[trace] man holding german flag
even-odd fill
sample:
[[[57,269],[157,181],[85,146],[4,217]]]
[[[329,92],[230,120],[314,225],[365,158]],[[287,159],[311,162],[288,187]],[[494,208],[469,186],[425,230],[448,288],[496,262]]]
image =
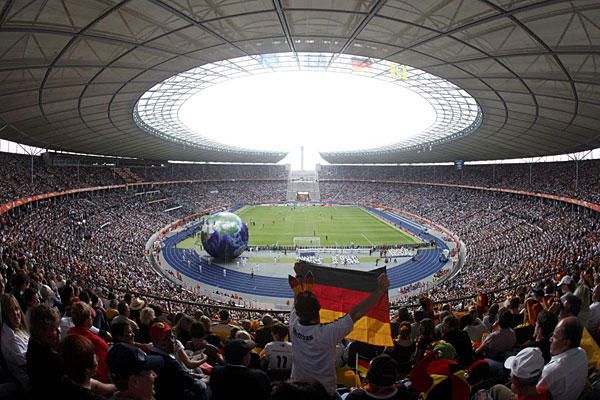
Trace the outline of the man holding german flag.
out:
[[[389,323],[389,307],[388,294],[389,282],[384,268],[372,272],[345,271],[298,261],[294,267],[296,277],[289,277],[290,286],[294,290],[295,302],[290,314],[290,339],[292,343],[293,359],[291,378],[295,380],[306,378],[312,378],[321,382],[329,394],[334,396],[336,389],[335,357],[337,344],[352,332],[360,336],[353,339],[380,345],[393,345]],[[368,316],[360,324],[356,324],[364,315]]]

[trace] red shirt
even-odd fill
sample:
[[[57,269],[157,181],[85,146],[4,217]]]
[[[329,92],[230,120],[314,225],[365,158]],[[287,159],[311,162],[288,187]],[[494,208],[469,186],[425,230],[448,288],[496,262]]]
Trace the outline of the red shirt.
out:
[[[95,379],[96,379],[104,383],[111,383],[107,361],[107,354],[109,347],[107,343],[98,335],[89,330],[88,328],[80,326],[81,327],[71,327],[67,333],[69,335],[80,335],[86,337],[93,343],[98,363]]]

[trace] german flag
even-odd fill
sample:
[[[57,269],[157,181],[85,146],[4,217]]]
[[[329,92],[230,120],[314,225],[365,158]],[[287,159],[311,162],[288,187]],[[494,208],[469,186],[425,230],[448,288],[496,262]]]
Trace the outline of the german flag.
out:
[[[369,359],[356,353],[356,371],[359,376],[364,378],[367,374],[370,363]]]
[[[321,304],[320,317],[322,323],[330,322],[342,317],[377,288],[377,277],[385,271],[385,267],[367,272],[348,270],[342,270],[305,263],[304,273],[312,272],[314,279],[312,292]],[[347,338],[378,346],[393,346],[389,316],[389,300],[387,292],[372,309],[362,318],[354,324],[354,328]]]

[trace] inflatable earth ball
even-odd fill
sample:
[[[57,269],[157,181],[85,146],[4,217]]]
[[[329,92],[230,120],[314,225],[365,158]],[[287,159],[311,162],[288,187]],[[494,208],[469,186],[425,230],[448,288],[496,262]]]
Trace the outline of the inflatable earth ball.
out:
[[[228,212],[220,212],[209,216],[204,221],[201,230],[201,239],[204,249],[212,256],[217,259],[224,260],[230,260],[235,258],[242,254],[247,247],[249,238],[247,225],[243,222],[241,218],[235,214]]]

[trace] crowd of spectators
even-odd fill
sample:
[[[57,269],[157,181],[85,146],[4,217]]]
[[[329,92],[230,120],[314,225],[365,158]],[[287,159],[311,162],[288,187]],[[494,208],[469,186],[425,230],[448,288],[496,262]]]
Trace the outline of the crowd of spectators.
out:
[[[43,275],[49,273],[76,282],[95,282],[98,286],[122,288],[172,298],[175,292],[184,300],[208,302],[210,298],[191,293],[165,279],[149,266],[144,253],[145,244],[151,235],[177,219],[209,208],[217,204],[230,205],[248,198],[263,196],[267,193],[281,200],[285,195],[285,184],[266,181],[258,183],[247,182],[179,185],[169,187],[147,196],[137,196],[135,192],[115,191],[81,195],[75,198],[60,199],[60,205],[52,201],[40,202],[25,212],[15,210],[5,220],[0,231],[0,254],[8,260],[17,260],[28,269],[35,268],[41,270]],[[171,204],[152,201],[167,196]],[[167,212],[174,205],[181,207]]]
[[[419,215],[456,233],[466,245],[467,257],[460,273],[453,279],[433,289],[429,295],[438,300],[473,295],[477,292],[492,292],[504,287],[536,279],[583,264],[593,257],[600,255],[600,218],[598,214],[556,202],[515,195],[483,192],[477,190],[403,184],[386,184],[362,182],[322,182],[320,186],[322,199],[326,200],[334,197],[339,201],[349,202],[358,204],[371,203],[397,208]]]
[[[458,277],[433,290],[430,295],[435,299],[472,295],[475,287],[479,291],[491,291],[516,283],[537,278],[584,261],[599,251],[598,236],[599,224],[597,215],[557,203],[504,194],[489,193],[465,189],[395,184],[337,182],[321,181],[322,199],[334,199],[355,203],[372,203],[401,208],[439,223],[457,234],[467,244],[467,261]],[[54,264],[68,272],[81,270],[103,284],[116,282],[125,287],[148,290],[153,287],[144,282],[155,275],[144,266],[140,252],[149,235],[177,218],[217,205],[251,202],[263,199],[284,200],[286,182],[270,180],[257,182],[217,183],[170,185],[125,192],[113,192],[60,201],[60,208],[51,202],[34,206],[21,223],[6,223],[2,233],[5,242],[11,240],[18,251],[30,253],[40,246],[53,250],[42,252],[46,265]],[[106,274],[100,271],[107,266],[117,271]],[[86,241],[80,238],[93,238]]]
[[[129,166],[125,168],[106,165],[78,165],[74,162],[69,166],[54,166],[47,164],[41,156],[32,156],[0,152],[0,163],[3,167],[0,171],[0,204],[26,196],[70,189],[119,184],[127,183],[121,170],[125,170],[139,182],[156,181],[253,179],[266,179],[283,181],[287,179],[289,172],[285,165],[254,165],[249,167],[244,165],[212,164],[164,164],[160,166]]]
[[[545,163],[469,165],[459,171],[453,166],[369,166],[321,165],[319,173],[319,180],[344,179],[411,181],[444,183],[515,189],[565,196],[600,203],[600,161],[596,160]],[[45,163],[42,157],[4,153],[0,153],[0,161],[3,166],[0,177],[1,201],[8,201],[29,195],[74,188],[126,183],[119,170],[126,170],[139,181],[156,181],[214,179],[251,179],[264,178],[282,180],[288,179],[289,171],[285,165],[255,165],[251,166],[219,164],[178,164],[170,163],[121,167],[105,165],[91,165],[83,163],[79,166],[72,161],[71,166],[52,166]]]
[[[0,275],[0,305],[2,309],[0,392],[4,398],[34,398],[59,396],[68,398],[211,399],[249,398],[254,399],[331,399],[330,379],[337,383],[334,398],[341,395],[348,399],[378,398],[391,399],[445,399],[452,392],[452,399],[466,400],[477,393],[484,393],[492,399],[527,398],[521,391],[528,391],[532,399],[577,400],[598,398],[600,388],[594,374],[600,362],[600,350],[594,340],[600,340],[600,259],[585,267],[573,269],[571,275],[549,278],[512,290],[507,298],[491,304],[486,300],[469,303],[463,310],[446,303],[434,306],[430,298],[422,298],[418,309],[399,308],[391,320],[393,347],[380,347],[345,340],[331,344],[336,376],[326,377],[310,372],[307,376],[293,375],[293,369],[303,371],[311,360],[293,356],[295,342],[288,339],[293,318],[289,315],[234,314],[224,309],[206,312],[200,307],[177,311],[149,298],[102,292],[89,281],[83,286],[57,277],[7,258],[12,275],[6,283],[4,274]],[[27,292],[35,292],[34,300],[27,300]],[[371,361],[368,367],[362,367],[364,360]]]
[[[578,161],[538,163],[507,164],[466,165],[462,170],[458,170],[452,165],[420,166],[368,166],[324,165],[320,167],[319,176],[320,181],[333,179],[356,180],[383,180],[429,182],[444,183],[523,190],[533,192],[558,195],[600,203],[600,160],[584,160]]]
[[[2,328],[0,335],[0,396],[28,397],[102,398],[215,399],[240,397],[262,399],[331,398],[318,380],[288,380],[293,363],[303,360],[288,358],[291,344],[287,340],[289,316],[281,313],[274,317],[241,310],[214,312],[212,307],[183,305],[168,298],[215,305],[215,301],[182,288],[157,274],[144,259],[144,246],[150,235],[179,217],[220,204],[233,204],[265,199],[285,199],[286,181],[264,181],[171,185],[146,191],[154,193],[118,190],[46,201],[9,213],[0,227],[0,300]],[[320,181],[321,198],[354,203],[375,203],[412,212],[442,225],[460,236],[468,248],[466,263],[457,277],[427,292],[418,309],[399,308],[391,321],[393,348],[377,348],[343,341],[337,345],[338,386],[350,399],[379,397],[394,399],[422,397],[428,399],[466,399],[482,390],[494,398],[531,398],[563,400],[598,398],[589,383],[600,356],[594,353],[600,325],[600,219],[594,213],[559,203],[506,194],[451,188],[392,184]],[[52,176],[41,166],[48,176],[36,176],[37,187],[7,176],[0,178],[11,199],[30,190],[42,192],[60,188],[61,171]],[[433,301],[484,293],[495,292],[489,305],[486,296],[433,306]],[[357,378],[359,360],[373,359],[363,381]],[[27,164],[23,162],[10,164],[16,172]],[[114,179],[99,173],[96,182]]]

